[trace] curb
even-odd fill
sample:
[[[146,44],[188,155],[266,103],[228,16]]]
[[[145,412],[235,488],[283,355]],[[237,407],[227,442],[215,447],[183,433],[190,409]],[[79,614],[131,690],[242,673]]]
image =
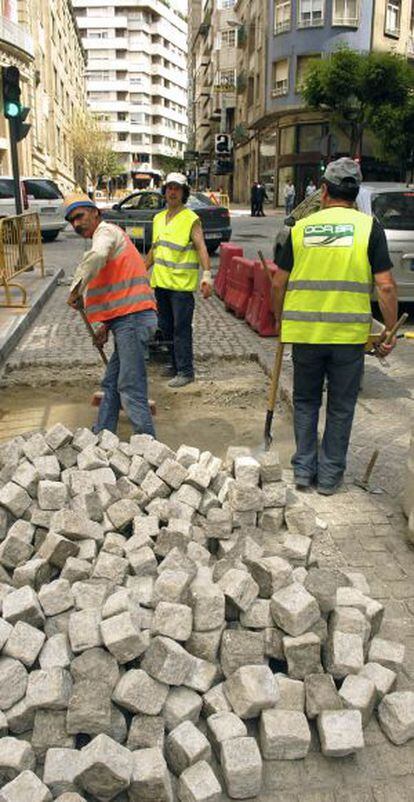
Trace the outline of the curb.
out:
[[[35,293],[30,307],[25,314],[16,319],[11,329],[8,333],[4,340],[0,340],[0,369],[4,367],[6,361],[10,354],[15,348],[26,332],[58,285],[58,281],[64,276],[64,269],[60,268],[50,276],[46,275],[41,286]]]

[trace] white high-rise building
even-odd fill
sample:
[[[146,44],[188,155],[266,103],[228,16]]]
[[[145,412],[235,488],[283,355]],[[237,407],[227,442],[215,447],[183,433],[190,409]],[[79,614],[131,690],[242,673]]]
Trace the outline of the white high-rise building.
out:
[[[113,133],[114,147],[125,169],[124,181],[128,186],[141,187],[148,183],[144,176],[156,176],[164,173],[167,166],[164,157],[182,157],[187,143],[187,23],[185,15],[164,0],[72,0],[87,56],[87,97],[90,110],[99,114]]]

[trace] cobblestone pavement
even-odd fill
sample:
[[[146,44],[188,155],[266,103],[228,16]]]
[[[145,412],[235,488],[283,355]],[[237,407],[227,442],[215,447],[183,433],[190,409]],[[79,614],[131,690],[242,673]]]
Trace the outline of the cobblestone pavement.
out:
[[[359,399],[352,436],[347,483],[342,491],[333,498],[322,498],[313,491],[304,494],[304,501],[312,504],[329,526],[318,543],[317,551],[321,563],[347,566],[364,573],[370,583],[372,595],[386,605],[386,613],[381,631],[383,637],[403,642],[406,647],[406,660],[398,681],[398,689],[414,688],[414,551],[406,540],[406,523],[398,500],[413,414],[414,364],[410,341],[401,341],[387,368],[367,357],[364,387]],[[391,746],[373,719],[365,731],[366,748],[358,755],[340,760],[322,758],[315,746],[304,761],[265,762],[264,788],[258,802],[370,802],[414,802],[414,740],[400,747]],[[8,368],[23,376],[26,365],[54,366],[95,364],[97,357],[79,318],[65,304],[68,286],[60,286],[9,361]],[[274,357],[275,341],[260,338],[243,323],[225,311],[222,302],[215,298],[205,302],[198,298],[195,321],[195,348],[197,359],[206,368],[210,358],[228,359],[231,372],[231,358],[257,359],[268,373]],[[253,256],[260,246],[269,257],[275,228],[278,222],[274,217],[259,220],[242,217],[234,220],[235,240],[243,244],[248,256]],[[48,264],[64,266],[69,277],[74,260],[83,252],[84,243],[71,234],[66,234],[46,250]],[[366,494],[351,483],[355,474],[361,475],[375,446],[380,448],[380,457],[373,475],[373,483],[384,487],[383,495]],[[288,348],[283,366],[282,389],[285,400],[291,398],[291,364]],[[264,414],[266,399],[258,398],[257,415]]]

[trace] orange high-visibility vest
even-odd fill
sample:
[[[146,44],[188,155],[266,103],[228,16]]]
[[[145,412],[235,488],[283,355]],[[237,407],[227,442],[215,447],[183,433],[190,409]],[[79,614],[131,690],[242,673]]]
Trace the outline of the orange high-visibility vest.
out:
[[[156,310],[156,302],[149,283],[149,279],[143,259],[127,235],[123,231],[124,237],[124,246],[121,252],[117,256],[106,263],[88,285],[85,304],[87,316],[90,322],[104,322],[117,317],[146,310]]]

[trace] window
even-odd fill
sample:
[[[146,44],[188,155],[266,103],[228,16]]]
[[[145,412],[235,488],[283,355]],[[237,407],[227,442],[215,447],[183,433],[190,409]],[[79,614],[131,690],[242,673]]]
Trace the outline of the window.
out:
[[[400,33],[400,24],[401,8],[401,4],[400,0],[388,0],[386,8],[385,29],[385,34],[395,37],[399,37]]]
[[[226,69],[217,71],[215,78],[215,89],[219,88],[223,91],[228,91],[230,92],[235,90],[236,78],[236,74],[234,69]]]
[[[357,27],[359,23],[359,0],[334,0],[333,7],[332,26],[344,26]]]
[[[224,47],[234,48],[236,44],[236,31],[233,29],[225,29],[220,31],[217,37],[217,49]]]
[[[299,0],[298,28],[313,27],[322,26],[324,21],[324,0]]]
[[[288,94],[289,63],[288,59],[283,59],[273,63],[272,72],[272,96],[275,97]]]
[[[93,39],[107,39],[109,36],[109,30],[107,29],[91,29],[87,31],[87,37]]]
[[[290,30],[291,24],[291,0],[275,0],[274,11],[274,33],[277,34]]]
[[[102,17],[113,16],[113,9],[109,6],[105,6],[103,7],[87,8],[86,13],[88,17]]]
[[[218,0],[218,9],[222,10],[225,9],[233,8],[235,4],[236,0]]]
[[[391,192],[375,194],[371,197],[372,212],[379,220],[386,229],[405,231],[412,231],[414,226],[414,193],[408,190],[403,192]]]
[[[322,128],[321,124],[306,124],[298,126],[297,137],[297,153],[312,152],[319,152],[321,147]]]
[[[296,78],[296,92],[299,93],[302,91],[304,81],[311,65],[317,61],[321,58],[320,54],[314,54],[310,55],[297,56]]]

